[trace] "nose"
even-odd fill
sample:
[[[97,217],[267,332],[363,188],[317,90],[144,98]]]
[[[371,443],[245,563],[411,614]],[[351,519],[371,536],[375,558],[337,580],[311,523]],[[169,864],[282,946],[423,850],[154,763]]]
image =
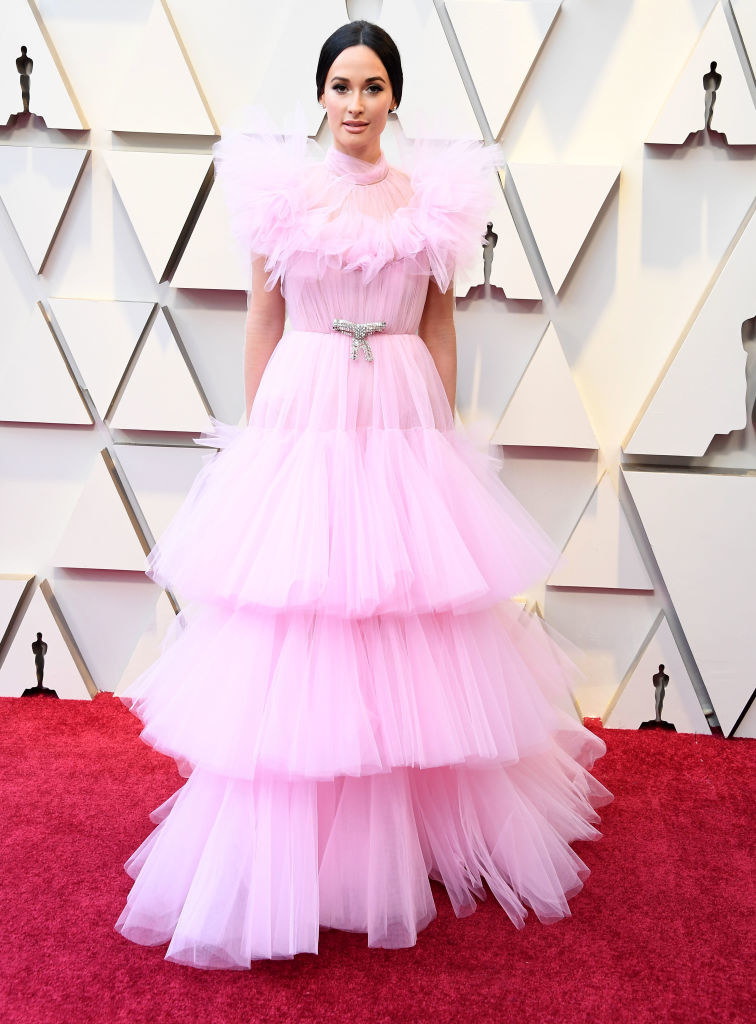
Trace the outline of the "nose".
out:
[[[355,115],[355,117],[361,114],[363,107],[359,91],[351,94],[349,105],[349,111],[350,115]]]

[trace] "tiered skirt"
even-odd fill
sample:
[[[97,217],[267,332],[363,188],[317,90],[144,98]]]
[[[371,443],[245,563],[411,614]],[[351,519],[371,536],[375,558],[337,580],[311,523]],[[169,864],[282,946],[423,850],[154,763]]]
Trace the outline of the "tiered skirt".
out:
[[[429,879],[443,883],[457,916],[470,914],[489,888],[518,929],[530,910],[544,923],[563,918],[590,871],[569,844],[599,837],[597,809],[613,795],[589,773],[606,744],[577,720],[568,696],[581,674],[564,640],[510,599],[549,572],[560,553],[499,478],[499,462],[456,429],[431,354],[417,334],[371,336],[374,361],[348,359],[349,338],[294,329],[285,333],[268,362],[246,428],[215,422],[200,441],[212,447],[184,502],[148,556],[147,573],[186,604],[155,661],[120,697],[141,720],[143,741],[175,759],[186,782],[150,816],[156,826],[124,864],[134,883],[115,929],[136,943],[168,944],[166,959],[199,967],[245,969],[256,959],[317,952],[321,926],[366,933],[368,946],[408,947],[436,915]]]

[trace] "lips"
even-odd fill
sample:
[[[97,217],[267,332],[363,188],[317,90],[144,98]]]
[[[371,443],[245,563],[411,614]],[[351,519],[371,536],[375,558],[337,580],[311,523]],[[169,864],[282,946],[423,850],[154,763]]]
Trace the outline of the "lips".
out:
[[[362,126],[366,126],[368,122],[356,121],[345,121],[344,124],[348,126],[357,127]]]

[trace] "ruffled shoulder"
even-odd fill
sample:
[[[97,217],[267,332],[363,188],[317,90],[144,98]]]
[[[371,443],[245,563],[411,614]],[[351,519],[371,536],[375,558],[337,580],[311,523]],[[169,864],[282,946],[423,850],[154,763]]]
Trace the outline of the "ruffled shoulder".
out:
[[[400,143],[402,165],[411,178],[412,194],[408,207],[397,209],[394,228],[399,245],[401,234],[415,232],[422,237],[431,272],[442,291],[446,291],[455,271],[468,271],[480,257],[488,221],[500,189],[496,168],[504,165],[504,151],[500,144],[485,145],[478,140],[462,139],[449,140],[419,139]]]
[[[220,185],[230,216],[231,232],[249,266],[254,255],[268,256],[268,269],[279,269],[266,286],[270,289],[274,286],[284,266],[281,258],[289,248],[292,235],[300,229],[312,206],[307,187],[310,168],[322,165],[324,154],[320,146],[308,136],[303,113],[300,106],[284,131],[280,131],[263,108],[254,104],[244,109],[235,121],[222,127],[220,140],[212,146],[216,182]]]

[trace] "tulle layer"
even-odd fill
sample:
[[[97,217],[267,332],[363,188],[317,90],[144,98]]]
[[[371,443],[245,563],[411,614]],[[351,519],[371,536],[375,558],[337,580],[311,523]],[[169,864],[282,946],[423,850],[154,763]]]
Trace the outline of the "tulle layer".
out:
[[[605,744],[558,704],[582,678],[581,671],[556,640],[540,629],[528,628],[526,613],[513,603],[462,616],[449,613],[345,619],[311,613],[269,613],[211,605],[198,607],[168,634],[160,657],[119,696],[143,723],[142,740],[159,751],[175,758],[185,776],[196,765],[227,776],[249,779],[266,772],[285,778],[328,779],[385,772],[395,766],[431,767],[495,759],[507,765],[552,747],[554,733],[574,757],[601,757]]]
[[[590,870],[569,845],[571,841],[599,839],[597,807],[609,802],[613,795],[556,744],[552,750],[507,766],[400,768],[384,774],[317,782],[260,777],[253,781],[231,779],[196,768],[184,786],[151,815],[157,826],[124,865],[135,881],[115,928],[128,939],[146,945],[169,943],[165,959],[194,967],[246,969],[254,959],[290,958],[300,952],[317,953],[321,926],[366,933],[369,946],[391,948],[413,946],[418,932],[437,916],[429,878],[443,882],[457,917],[471,914],[486,895],[485,882],[517,928],[522,928],[529,909],[545,924],[571,915],[568,900],[581,889]]]
[[[363,189],[323,165],[323,155],[302,129],[277,137],[267,126],[260,132],[224,133],[213,154],[243,252],[265,254],[270,287],[286,273],[290,324],[266,365],[246,428],[215,421],[198,441],[212,447],[186,498],[147,558],[147,574],[189,602],[166,637],[160,656],[119,697],[143,722],[142,740],[175,759],[187,783],[150,816],[157,826],[125,864],[135,882],[115,928],[143,945],[169,943],[167,959],[193,966],[247,968],[252,961],[317,951],[320,927],[366,932],[369,946],[407,947],[436,914],[429,878],[445,884],[456,915],[470,914],[489,887],[519,929],[529,908],[545,923],[570,915],[567,900],[582,887],[589,870],[568,844],[598,837],[596,809],[613,797],[588,771],[607,747],[578,721],[568,703],[582,676],[564,638],[507,600],[552,570],[560,552],[499,479],[500,462],[457,430],[434,360],[418,334],[380,333],[369,337],[375,360],[349,359],[350,338],[326,330],[335,316],[387,321],[389,332],[417,329],[429,272],[446,291],[453,271],[478,256],[500,153],[472,142],[407,144],[408,165]]]
[[[247,108],[236,127],[224,127],[221,139],[212,146],[216,174],[230,212],[232,230],[244,255],[265,254],[269,290],[289,270],[320,278],[327,269],[362,270],[366,284],[388,263],[400,259],[406,274],[432,274],[445,292],[456,268],[464,271],[479,255],[488,215],[494,204],[498,187],[495,168],[505,162],[500,145],[483,146],[478,140],[401,140],[402,168],[393,168],[385,181],[373,183],[366,189],[324,168],[324,150],[308,136],[303,117],[287,134],[278,134],[265,111],[254,105]],[[349,200],[356,187],[359,195],[355,203]]]
[[[284,334],[267,365],[246,428],[218,423],[200,439],[221,449],[205,460],[183,504],[145,560],[149,577],[187,599],[282,610],[312,610],[348,617],[440,611],[469,612],[506,600],[546,576],[560,556],[559,550],[498,477],[499,460],[478,448],[454,426],[446,396],[428,348],[417,335],[381,335],[373,342],[374,362],[348,359],[348,337],[293,330]]]

